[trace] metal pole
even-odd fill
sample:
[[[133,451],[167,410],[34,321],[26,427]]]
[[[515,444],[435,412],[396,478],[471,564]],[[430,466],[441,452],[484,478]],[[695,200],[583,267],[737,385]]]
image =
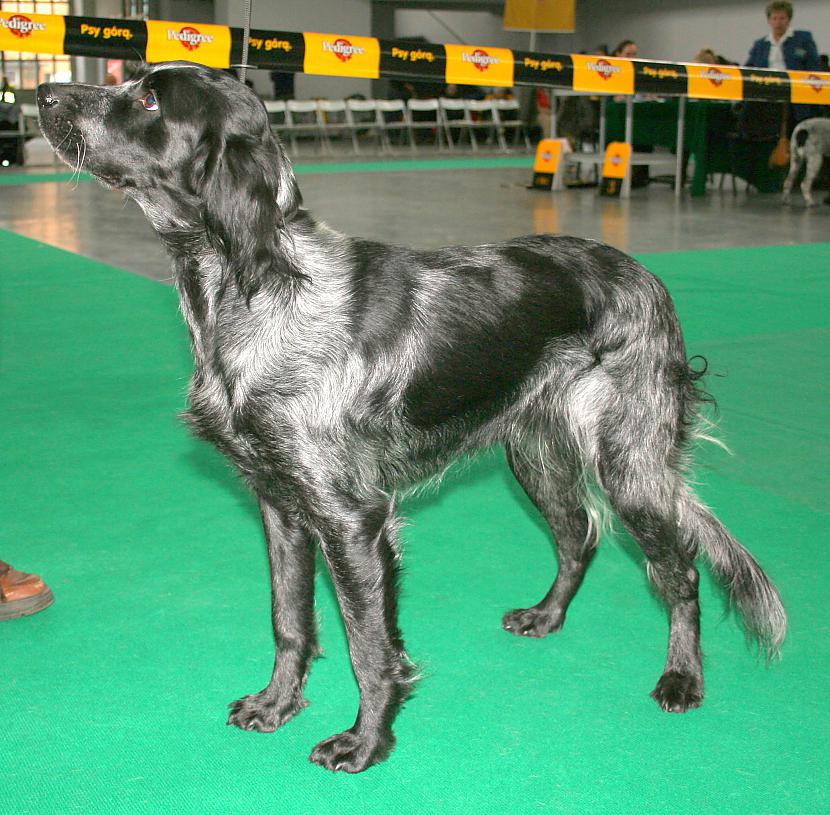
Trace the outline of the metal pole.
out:
[[[557,103],[556,90],[553,86],[549,88],[550,110],[550,138],[554,139],[558,136],[557,127]]]
[[[244,85],[246,78],[246,74],[248,63],[249,44],[251,23],[252,5],[252,0],[246,0],[246,13],[244,30],[243,35],[242,53],[241,60],[240,80]]]
[[[599,135],[599,151],[603,158],[606,148],[607,129],[606,124],[607,97],[604,95],[600,97],[600,112]]]
[[[599,152],[599,164],[594,166],[595,180],[600,184],[601,171],[601,167],[605,157],[607,132],[606,125],[607,97],[603,94],[600,98],[600,112],[599,135],[599,142],[598,146]]]
[[[682,181],[683,169],[685,165],[683,154],[685,130],[686,97],[682,95],[679,99],[678,110],[676,156],[675,181],[675,197],[680,199],[682,191]]]
[[[629,162],[625,177],[623,181],[621,192],[621,198],[626,198],[630,197],[634,157],[633,148],[633,96],[626,97],[625,129],[625,142],[632,146],[631,160]]]

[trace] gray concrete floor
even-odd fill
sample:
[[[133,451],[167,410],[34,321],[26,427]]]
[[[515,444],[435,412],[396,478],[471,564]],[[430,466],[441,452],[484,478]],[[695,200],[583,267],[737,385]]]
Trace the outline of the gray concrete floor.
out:
[[[501,168],[427,171],[301,174],[299,181],[307,206],[330,226],[347,234],[419,247],[492,242],[528,233],[559,232],[600,239],[631,253],[742,246],[783,245],[830,240],[830,206],[806,210],[799,198],[793,207],[782,207],[778,197],[745,192],[742,181],[735,195],[728,181],[723,192],[713,188],[705,198],[693,199],[686,195],[678,202],[667,185],[655,183],[634,192],[629,200],[604,199],[591,188],[551,193],[529,190],[530,169]],[[169,279],[168,260],[138,207],[121,195],[86,180],[79,183],[62,181],[0,187],[0,227],[154,279]]]

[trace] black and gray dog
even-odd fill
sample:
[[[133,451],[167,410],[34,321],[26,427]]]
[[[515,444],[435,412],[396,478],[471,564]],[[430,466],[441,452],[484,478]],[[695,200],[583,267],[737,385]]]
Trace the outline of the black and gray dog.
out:
[[[783,186],[782,202],[788,205],[791,201],[791,193],[802,167],[806,165],[801,187],[802,194],[806,205],[810,207],[817,204],[812,194],[812,187],[821,170],[825,158],[830,158],[830,118],[811,118],[798,123],[791,136],[790,159],[790,169]],[[826,201],[830,204],[830,196]]]
[[[592,498],[596,486],[646,554],[650,579],[670,609],[669,659],[652,695],[665,711],[681,712],[700,705],[703,695],[696,557],[704,553],[727,581],[750,630],[773,652],[785,638],[786,616],[780,598],[754,559],[695,496],[685,476],[700,400],[673,304],[664,286],[635,260],[602,243],[565,236],[530,236],[492,245],[421,252],[343,236],[322,225],[303,208],[291,165],[271,130],[261,101],[228,74],[183,62],[153,66],[122,86],[40,85],[38,96],[42,130],[60,156],[138,201],[169,252],[195,359],[187,421],[234,462],[258,498],[269,549],[277,655],[272,680],[264,690],[233,703],[229,723],[248,730],[274,731],[305,707],[304,684],[317,648],[313,591],[315,542],[319,542],[337,592],[361,696],[355,725],[315,746],[311,760],[329,769],[357,772],[386,758],[395,744],[391,725],[415,678],[397,623],[398,521],[395,492],[443,470],[455,459],[491,445],[504,444],[513,473],[554,531],[560,567],[550,591],[537,605],[507,613],[502,624],[513,634],[540,637],[559,629],[599,541],[602,514]]]

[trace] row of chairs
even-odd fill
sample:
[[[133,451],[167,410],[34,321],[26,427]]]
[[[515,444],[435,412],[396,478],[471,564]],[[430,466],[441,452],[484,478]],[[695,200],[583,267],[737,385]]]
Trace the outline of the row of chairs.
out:
[[[493,99],[479,100],[434,98],[402,100],[378,100],[370,99],[265,101],[265,105],[273,128],[283,140],[290,142],[292,152],[297,153],[300,138],[312,138],[321,153],[334,153],[333,142],[335,138],[350,140],[354,154],[361,154],[361,142],[373,141],[375,151],[393,153],[397,145],[416,153],[420,144],[443,150],[453,151],[467,141],[472,151],[487,147],[505,152],[521,147],[530,151],[531,143],[516,100]]]

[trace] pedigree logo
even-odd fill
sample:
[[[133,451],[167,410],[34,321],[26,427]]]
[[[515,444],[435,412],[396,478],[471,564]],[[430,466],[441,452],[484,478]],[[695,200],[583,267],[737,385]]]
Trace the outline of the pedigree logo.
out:
[[[590,61],[587,63],[589,70],[595,71],[597,73],[606,81],[610,80],[615,74],[619,74],[622,72],[622,68],[618,65],[613,65],[603,58],[595,61]]]
[[[814,74],[811,74],[806,77],[805,83],[817,94],[821,94],[823,90],[830,88],[830,81]]]
[[[479,48],[471,52],[462,51],[462,61],[473,64],[478,71],[485,72],[492,65],[497,65],[502,61],[497,57],[489,55],[485,50]]]
[[[200,33],[197,29],[191,26],[184,26],[178,31],[171,29],[167,29],[167,37],[168,41],[177,41],[184,47],[191,52],[196,50],[204,43],[208,44],[213,43],[214,39],[212,35]]]
[[[32,32],[41,31],[46,32],[46,24],[42,22],[35,22],[25,15],[19,14],[13,14],[8,19],[0,18],[0,26],[9,30],[12,35],[22,39],[30,36]]]
[[[730,79],[730,76],[719,71],[713,68],[708,68],[701,72],[701,76],[707,79],[716,87],[720,87],[724,81]]]
[[[324,39],[322,45],[323,51],[332,53],[340,60],[345,63],[349,61],[354,55],[360,55],[365,54],[365,48],[358,46],[352,44],[348,39],[342,37],[335,40],[332,44]]]

